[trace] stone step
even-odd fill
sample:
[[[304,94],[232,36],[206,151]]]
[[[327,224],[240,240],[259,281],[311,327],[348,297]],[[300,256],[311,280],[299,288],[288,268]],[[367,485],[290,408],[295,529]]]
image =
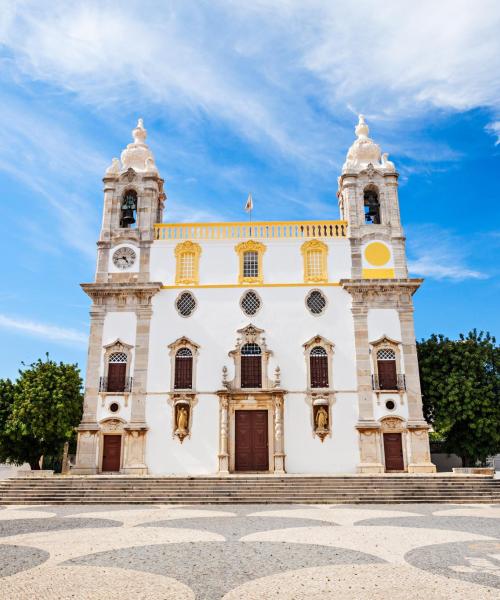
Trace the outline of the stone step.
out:
[[[154,503],[177,504],[212,504],[239,503],[243,504],[276,503],[398,503],[425,502],[488,503],[500,502],[500,481],[486,476],[397,476],[309,476],[286,477],[281,476],[193,477],[145,477],[101,476],[84,477],[70,476],[39,479],[19,478],[2,481],[0,485],[0,504],[125,504]]]

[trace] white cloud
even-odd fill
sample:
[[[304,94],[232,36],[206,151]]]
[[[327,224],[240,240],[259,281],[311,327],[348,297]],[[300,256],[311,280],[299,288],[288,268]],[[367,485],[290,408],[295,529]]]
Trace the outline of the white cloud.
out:
[[[469,279],[484,279],[489,277],[482,271],[471,268],[468,264],[471,258],[472,250],[471,245],[465,240],[451,231],[443,229],[435,225],[411,225],[406,228],[409,233],[408,238],[408,267],[410,274],[440,280],[462,281]]]
[[[111,106],[129,107],[150,106],[186,117],[186,110],[195,118],[206,113],[229,124],[235,131],[261,146],[324,165],[324,157],[329,154],[338,163],[352,137],[352,123],[346,128],[350,112],[365,112],[390,131],[394,124],[429,112],[434,107],[460,111],[479,106],[500,112],[500,4],[495,0],[477,0],[472,11],[469,0],[425,0],[411,4],[388,0],[382,5],[366,0],[347,2],[283,0],[239,3],[223,0],[198,4],[195,10],[189,3],[153,3],[154,10],[146,10],[143,2],[112,3],[108,2],[67,3],[55,0],[49,5],[32,1],[10,4],[0,31],[0,40],[11,53],[10,62],[15,70],[31,78],[51,82],[96,107]]]
[[[68,328],[63,328],[53,325],[0,314],[0,328],[21,332],[32,336],[39,337],[58,342],[80,345],[85,345],[87,342],[87,336],[83,332]]]
[[[497,138],[495,144],[496,145],[500,145],[500,121],[496,121],[489,123],[486,128],[487,132],[493,135]]]

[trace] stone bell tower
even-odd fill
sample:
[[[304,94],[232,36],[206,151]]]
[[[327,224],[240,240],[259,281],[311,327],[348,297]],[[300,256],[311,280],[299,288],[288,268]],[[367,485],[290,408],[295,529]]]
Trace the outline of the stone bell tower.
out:
[[[161,283],[150,281],[150,251],[154,236],[154,224],[162,221],[165,196],[163,189],[164,182],[158,172],[152,152],[146,144],[146,131],[140,118],[136,127],[132,132],[133,140],[123,151],[120,160],[114,158],[104,174],[104,202],[102,226],[97,246],[97,265],[95,282],[82,284],[82,288],[92,300],[88,357],[85,387],[84,412],[78,431],[78,443],[76,465],[73,471],[77,474],[91,474],[103,470],[103,432],[116,427],[122,436],[120,471],[129,474],[147,474],[145,459],[145,442],[148,429],[145,420],[146,377],[148,361],[150,326],[152,311],[151,298],[161,289]],[[108,359],[113,349],[126,357],[126,383],[113,390],[113,401],[120,406],[117,418],[112,418],[101,409],[109,404]],[[124,329],[113,328],[112,339],[104,339],[105,324],[110,317],[118,319]],[[130,407],[129,418],[119,416],[127,414],[126,407]],[[133,340],[124,341],[128,334]]]
[[[382,154],[380,148],[369,136],[369,128],[361,114],[355,130],[356,139],[349,150],[339,180],[338,198],[341,217],[347,221],[351,251],[351,278],[342,280],[342,287],[351,294],[356,354],[358,405],[358,430],[360,438],[360,460],[358,471],[364,473],[383,472],[385,468],[384,443],[384,428],[390,427],[401,434],[404,469],[410,472],[433,472],[435,468],[430,459],[427,424],[423,416],[414,326],[412,297],[423,280],[409,278],[405,250],[405,239],[401,223],[398,194],[398,174],[387,153]],[[402,407],[398,417],[384,413],[386,391],[379,389],[376,357],[381,343],[395,354],[400,379],[393,385],[392,393]],[[399,333],[396,339],[390,339],[386,332],[374,340],[369,325],[371,316]],[[406,419],[401,416],[405,410],[407,415]]]

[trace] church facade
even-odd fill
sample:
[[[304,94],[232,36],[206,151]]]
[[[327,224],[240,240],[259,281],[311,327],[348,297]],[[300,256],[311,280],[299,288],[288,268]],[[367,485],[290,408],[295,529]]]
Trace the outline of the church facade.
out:
[[[394,165],[369,137],[368,127],[361,115],[339,179],[338,196],[341,220],[278,222],[163,223],[165,192],[140,119],[133,133],[133,140],[105,172],[103,224],[97,247],[96,281],[81,285],[92,301],[83,417],[79,429],[75,474],[112,473],[166,475],[228,474],[242,472],[328,474],[397,472],[434,472],[429,453],[428,426],[423,417],[414,330],[412,297],[422,282],[408,276],[398,197],[398,175]]]

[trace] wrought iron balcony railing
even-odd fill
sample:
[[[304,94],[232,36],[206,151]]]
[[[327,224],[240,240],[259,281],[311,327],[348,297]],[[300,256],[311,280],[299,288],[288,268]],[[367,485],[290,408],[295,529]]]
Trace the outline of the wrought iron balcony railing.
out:
[[[109,384],[108,377],[100,377],[99,386],[99,391],[101,392],[124,393],[128,393],[132,392],[133,382],[133,377],[126,377],[121,385],[111,381],[111,385]]]
[[[381,378],[377,375],[372,375],[372,389],[376,391],[402,391],[406,390],[406,386],[405,375],[397,373],[396,379]]]

